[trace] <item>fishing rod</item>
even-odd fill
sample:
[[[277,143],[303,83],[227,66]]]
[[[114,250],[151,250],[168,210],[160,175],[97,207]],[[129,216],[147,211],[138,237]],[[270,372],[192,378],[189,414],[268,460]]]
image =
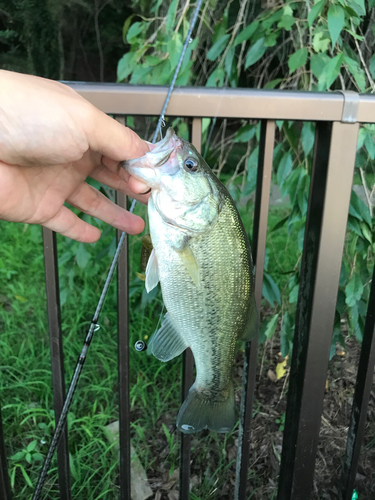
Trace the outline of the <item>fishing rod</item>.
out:
[[[67,416],[70,409],[77,386],[88,352],[89,347],[93,339],[95,331],[100,328],[99,322],[99,317],[110,285],[124,241],[127,233],[122,232],[102,291],[92,320],[81,351],[76,366],[60,416],[57,424],[46,456],[44,461],[32,499],[33,500],[39,500],[49,470],[53,455],[57,446],[67,419]],[[161,134],[161,128],[164,121],[164,116],[170,100],[187,47],[192,40],[191,37],[200,9],[203,0],[198,0],[192,17],[187,35],[182,49],[181,54],[172,79],[157,125],[153,138],[152,143],[155,143],[159,133]],[[137,201],[133,199],[129,212],[133,212]],[[136,350],[143,350],[142,348],[138,349],[136,344]]]

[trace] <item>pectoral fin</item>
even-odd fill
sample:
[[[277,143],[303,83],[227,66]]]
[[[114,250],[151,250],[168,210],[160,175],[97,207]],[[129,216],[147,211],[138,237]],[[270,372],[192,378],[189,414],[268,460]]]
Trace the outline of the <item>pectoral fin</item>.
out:
[[[145,283],[146,291],[149,293],[152,289],[156,287],[159,281],[159,274],[156,254],[154,249],[153,249],[149,258],[146,269],[146,278]]]
[[[199,267],[195,257],[191,249],[187,244],[182,249],[177,251],[177,252],[185,266],[190,276],[195,284],[199,287],[200,280],[199,271]]]
[[[175,328],[168,312],[159,330],[155,332],[150,341],[147,351],[152,354],[158,359],[165,362],[170,360],[182,353],[188,346],[185,341]]]

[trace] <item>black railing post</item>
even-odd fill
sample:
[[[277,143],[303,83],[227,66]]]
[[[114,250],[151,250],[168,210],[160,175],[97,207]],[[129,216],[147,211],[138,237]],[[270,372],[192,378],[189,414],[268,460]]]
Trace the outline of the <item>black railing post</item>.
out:
[[[372,282],[367,314],[362,345],[357,375],[356,386],[354,395],[346,449],[342,478],[341,492],[343,500],[351,500],[354,486],[356,473],[363,436],[369,399],[372,386],[375,362],[375,267]]]
[[[255,282],[255,297],[259,319],[262,295],[263,277],[269,205],[273,160],[275,128],[275,122],[270,120],[262,120],[261,125],[257,179],[252,246],[253,258],[256,267]],[[242,387],[238,446],[235,487],[235,500],[241,500],[245,498],[246,493],[251,431],[251,425],[256,373],[258,341],[256,337],[252,342],[246,343],[244,358],[243,381]]]
[[[278,500],[307,500],[310,496],[312,487],[323,402],[326,377],[334,320],[343,248],[348,214],[359,126],[355,124],[318,122],[316,136],[302,263],[293,351],[287,405],[279,483]]]
[[[46,287],[49,330],[51,358],[53,391],[54,393],[54,401],[55,421],[57,425],[63,406],[65,398],[64,364],[63,357],[63,347],[61,325],[59,284],[57,254],[56,234],[47,228],[43,228],[43,238],[45,269]],[[71,500],[69,457],[67,425],[65,423],[57,449],[60,496],[60,500]]]
[[[6,457],[4,441],[2,421],[1,406],[1,401],[0,404],[0,500],[11,500],[12,498],[9,480]]]

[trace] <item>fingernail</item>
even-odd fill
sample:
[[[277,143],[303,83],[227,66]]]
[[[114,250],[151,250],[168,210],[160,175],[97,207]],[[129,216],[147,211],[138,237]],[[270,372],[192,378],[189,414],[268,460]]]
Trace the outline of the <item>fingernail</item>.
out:
[[[151,192],[151,188],[150,188],[146,191],[138,194],[143,195],[150,193]]]

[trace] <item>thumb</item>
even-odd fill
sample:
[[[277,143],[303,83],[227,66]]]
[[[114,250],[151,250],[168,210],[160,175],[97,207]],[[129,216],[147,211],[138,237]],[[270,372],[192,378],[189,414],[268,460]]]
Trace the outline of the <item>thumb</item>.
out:
[[[135,132],[121,124],[98,109],[93,106],[93,116],[89,116],[89,121],[86,132],[86,136],[91,150],[98,152],[107,157],[119,162],[128,159],[138,158],[149,152],[149,145],[139,137]]]

